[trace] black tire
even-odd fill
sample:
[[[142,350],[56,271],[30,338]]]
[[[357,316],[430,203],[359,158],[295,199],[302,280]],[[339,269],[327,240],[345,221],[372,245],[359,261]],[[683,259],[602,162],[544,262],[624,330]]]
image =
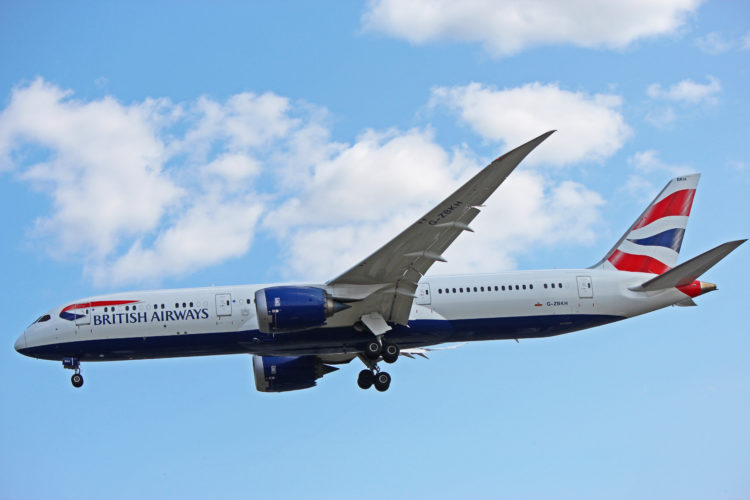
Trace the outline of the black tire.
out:
[[[368,389],[374,384],[375,378],[371,371],[365,369],[360,372],[357,380],[358,386],[362,389]]]
[[[84,381],[83,376],[77,373],[72,375],[71,380],[72,385],[76,388],[80,388],[83,385]]]
[[[391,381],[391,376],[386,372],[379,372],[375,377],[374,385],[376,389],[380,392],[384,392],[389,388]]]
[[[387,363],[395,363],[400,355],[400,348],[396,344],[392,344],[388,343],[383,346],[382,350],[382,354],[383,360]]]
[[[364,353],[368,359],[375,360],[379,358],[382,350],[381,344],[377,340],[373,340],[368,342],[365,348]]]

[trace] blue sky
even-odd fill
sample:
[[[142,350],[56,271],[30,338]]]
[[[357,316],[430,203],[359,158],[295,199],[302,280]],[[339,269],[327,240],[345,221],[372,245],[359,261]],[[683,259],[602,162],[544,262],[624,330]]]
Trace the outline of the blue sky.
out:
[[[671,176],[693,172],[703,173],[682,249],[682,260],[724,242],[750,236],[750,124],[750,7],[741,1],[581,2],[563,9],[557,2],[382,2],[276,2],[256,5],[237,2],[5,3],[0,9],[0,201],[4,217],[2,311],[6,324],[2,358],[0,498],[245,498],[252,496],[337,498],[390,496],[398,498],[738,498],[750,496],[750,330],[747,325],[748,248],[742,247],[703,277],[720,287],[693,308],[671,308],[587,332],[534,341],[477,343],[423,360],[402,360],[389,370],[395,379],[387,394],[358,390],[355,362],[320,381],[313,390],[278,395],[255,392],[248,355],[84,365],[85,389],[73,390],[61,365],[20,357],[11,347],[19,333],[44,310],[79,297],[122,290],[332,278],[390,238],[496,155],[552,128],[559,130],[511,176],[473,225],[477,233],[464,235],[431,273],[584,267],[597,262]]]

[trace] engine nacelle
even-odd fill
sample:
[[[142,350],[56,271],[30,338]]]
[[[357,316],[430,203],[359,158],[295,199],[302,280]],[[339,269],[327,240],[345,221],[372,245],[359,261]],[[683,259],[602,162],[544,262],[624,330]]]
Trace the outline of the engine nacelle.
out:
[[[323,289],[312,287],[279,286],[260,289],[255,294],[255,301],[259,330],[264,333],[285,333],[303,330],[316,327],[325,324],[327,318],[348,306],[333,300]]]
[[[317,356],[309,355],[297,357],[279,356],[265,356],[253,355],[253,367],[256,389],[261,392],[282,392],[305,389],[316,385],[316,380],[327,373],[338,370],[338,368],[324,364]]]

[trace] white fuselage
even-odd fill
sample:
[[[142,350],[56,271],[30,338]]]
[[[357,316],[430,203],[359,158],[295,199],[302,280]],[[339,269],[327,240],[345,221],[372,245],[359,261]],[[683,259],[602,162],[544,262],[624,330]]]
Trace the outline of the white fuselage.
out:
[[[321,327],[287,334],[266,335],[259,331],[254,300],[255,292],[270,285],[234,286],[133,292],[90,297],[53,309],[28,328],[15,344],[19,351],[34,357],[58,360],[68,356],[88,360],[109,360],[238,353],[279,354],[340,353],[357,352],[370,333],[356,327],[339,325],[336,314]],[[634,292],[627,289],[645,281],[654,275],[596,269],[517,271],[508,273],[425,277],[420,282],[407,327],[395,327],[386,334],[403,346],[417,347],[452,341],[541,337],[570,332],[638,315],[686,300],[688,296],[675,288],[651,292]]]

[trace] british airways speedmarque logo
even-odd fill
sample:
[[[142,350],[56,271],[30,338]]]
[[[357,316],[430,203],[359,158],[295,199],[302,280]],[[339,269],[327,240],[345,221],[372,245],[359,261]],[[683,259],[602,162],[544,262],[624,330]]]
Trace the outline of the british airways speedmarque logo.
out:
[[[94,325],[110,325],[130,323],[162,322],[182,320],[188,320],[209,319],[208,308],[169,310],[147,311],[146,310],[129,312],[125,311],[116,312],[113,307],[112,311],[92,315],[92,321]],[[73,321],[86,317],[94,308],[135,304],[140,304],[139,300],[113,300],[109,301],[96,301],[72,304],[62,309],[59,316],[63,319]]]
[[[88,313],[88,309],[99,307],[123,305],[137,303],[140,301],[134,300],[115,300],[113,301],[96,301],[83,303],[73,304],[63,308],[59,315],[63,319],[71,321],[85,317]]]

